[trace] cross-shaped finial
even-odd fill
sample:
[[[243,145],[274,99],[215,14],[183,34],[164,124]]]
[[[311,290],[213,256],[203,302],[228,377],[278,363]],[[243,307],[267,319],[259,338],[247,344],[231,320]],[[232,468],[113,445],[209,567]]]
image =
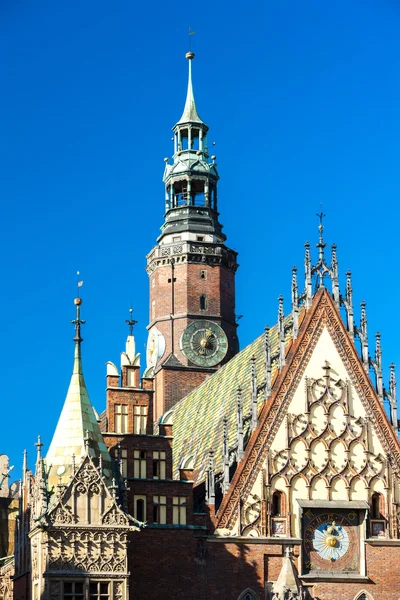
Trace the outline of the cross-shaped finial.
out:
[[[129,335],[132,336],[133,334],[133,328],[134,326],[137,322],[137,320],[132,319],[133,308],[131,306],[129,310],[130,315],[130,319],[126,320],[125,322],[128,324],[129,328]]]
[[[319,226],[320,230],[322,228],[323,230],[323,218],[326,217],[326,214],[323,213],[321,209],[321,212],[316,214],[316,215],[319,219],[320,223]]]

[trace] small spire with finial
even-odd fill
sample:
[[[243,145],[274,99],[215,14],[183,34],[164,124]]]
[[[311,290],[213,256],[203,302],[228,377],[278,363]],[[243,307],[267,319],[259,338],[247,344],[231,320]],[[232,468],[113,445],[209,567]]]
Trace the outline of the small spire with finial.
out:
[[[223,479],[222,486],[224,495],[228,491],[230,482],[229,471],[229,456],[228,433],[228,421],[226,416],[224,416],[223,421]]]
[[[215,505],[215,475],[214,456],[214,452],[211,448],[208,453],[209,457],[209,461],[208,459],[209,465],[207,471],[207,486],[206,503],[210,505]]]
[[[389,369],[390,367],[390,373],[389,390],[391,411],[392,425],[397,435],[398,433],[399,426],[398,419],[397,405],[396,388],[396,382],[395,367],[394,363],[391,363]]]
[[[285,331],[284,312],[284,308],[283,303],[284,299],[281,294],[278,299],[278,317],[279,339],[279,367],[282,368],[285,363]]]
[[[240,462],[242,460],[244,452],[244,445],[243,422],[243,410],[242,391],[240,386],[237,391],[237,462]]]
[[[383,404],[383,384],[382,361],[381,335],[378,331],[375,336],[376,336],[375,359],[374,364],[376,376],[376,387],[378,395]]]
[[[133,310],[132,305],[129,310],[130,315],[129,316],[130,318],[124,321],[128,324],[129,328],[129,336],[133,336],[133,330],[135,323],[136,325],[138,321],[132,318],[132,316]]]
[[[296,339],[298,335],[298,329],[299,307],[299,296],[298,291],[297,272],[297,268],[295,265],[292,269],[292,318],[293,319],[292,334],[293,339]]]
[[[326,245],[324,242],[323,237],[323,229],[324,231],[323,219],[327,215],[323,213],[322,208],[322,203],[321,205],[321,212],[316,214],[316,215],[319,219],[319,227],[318,225],[319,233],[319,244],[318,242],[317,247],[319,250],[319,260],[320,262],[324,262],[324,249]]]
[[[331,249],[332,252],[331,257],[331,269],[332,293],[333,297],[336,304],[339,309],[340,307],[340,300],[339,277],[339,272],[337,254],[337,248],[336,244],[332,244]]]
[[[310,249],[310,243],[307,241],[305,244],[305,300],[306,308],[310,308],[312,303],[312,271]]]
[[[365,370],[368,372],[369,368],[369,360],[368,337],[367,323],[366,308],[366,302],[363,300],[361,303],[361,314],[360,329],[358,333],[361,340],[362,352],[362,358]]]
[[[85,445],[85,451],[87,455],[89,452],[90,440],[89,431],[90,430],[86,429],[84,441]]]
[[[344,300],[343,298],[343,303],[345,307],[347,315],[347,328],[352,339],[354,339],[354,322],[353,299],[353,293],[351,277],[351,272],[349,269],[346,273],[346,296]]]
[[[271,377],[272,367],[271,362],[272,364],[271,349],[270,334],[270,330],[267,324],[265,328],[264,340],[265,344],[264,343],[265,366],[265,399],[268,399],[271,394],[271,385],[272,381]]]
[[[251,360],[251,432],[257,427],[258,422],[257,389],[256,361],[255,355],[252,355]]]
[[[37,448],[37,463],[41,461],[42,457],[41,452],[41,450],[44,444],[41,441],[41,437],[42,436],[38,435],[37,441],[35,444],[35,445]]]

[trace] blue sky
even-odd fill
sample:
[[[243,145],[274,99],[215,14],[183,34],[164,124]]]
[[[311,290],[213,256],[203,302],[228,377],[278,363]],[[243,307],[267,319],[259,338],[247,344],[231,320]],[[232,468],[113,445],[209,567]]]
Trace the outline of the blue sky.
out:
[[[390,360],[400,364],[398,344],[398,231],[400,186],[398,165],[400,132],[399,101],[399,5],[395,0],[311,1],[215,2],[206,6],[188,2],[58,1],[1,0],[0,7],[0,169],[2,285],[0,358],[3,370],[1,392],[2,436],[0,452],[9,454],[18,474],[23,448],[27,448],[33,466],[36,435],[41,434],[47,450],[64,400],[72,368],[75,273],[79,269],[83,280],[84,371],[92,402],[100,412],[105,406],[105,361],[118,362],[127,334],[126,320],[131,300],[139,323],[135,329],[138,348],[143,354],[148,318],[148,283],[144,259],[154,243],[163,219],[163,158],[172,155],[171,128],[182,114],[187,82],[188,25],[197,33],[193,37],[195,95],[199,114],[210,127],[220,173],[219,206],[229,245],[240,252],[237,279],[237,314],[243,314],[239,331],[242,348],[276,320],[278,295],[282,293],[289,312],[291,267],[298,265],[302,287],[304,241],[317,242],[317,214],[321,202],[326,215],[326,243],[337,242],[342,290],[346,269],[352,269],[356,317],[361,299],[367,300],[371,350],[375,331],[381,330],[386,383]]]

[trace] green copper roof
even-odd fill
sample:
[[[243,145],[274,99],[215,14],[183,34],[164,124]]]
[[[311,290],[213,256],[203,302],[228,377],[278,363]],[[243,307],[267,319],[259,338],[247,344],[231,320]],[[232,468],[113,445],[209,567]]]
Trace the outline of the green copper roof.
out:
[[[208,452],[211,448],[214,452],[215,469],[217,473],[222,471],[223,447],[223,418],[227,416],[228,426],[229,448],[235,449],[237,432],[237,392],[239,385],[242,391],[243,411],[245,423],[245,438],[250,426],[251,400],[251,359],[254,354],[257,380],[258,400],[258,409],[264,401],[265,375],[265,335],[261,335],[191,393],[176,404],[172,410],[173,438],[174,476],[178,476],[178,469],[183,460],[193,456],[196,482],[204,480],[204,474],[208,464]],[[270,331],[271,353],[276,353],[278,346],[278,329],[275,325]],[[272,381],[277,371],[277,361],[272,362]],[[286,338],[286,344],[291,337],[289,329]],[[286,326],[291,319],[290,315],[285,321]]]
[[[197,111],[194,97],[192,81],[192,58],[195,58],[193,53],[189,59],[189,68],[188,85],[186,101],[183,113],[177,125],[187,123],[203,123],[198,114]]]
[[[80,331],[75,340],[75,350],[73,371],[69,387],[62,411],[46,457],[46,464],[48,472],[48,484],[50,488],[59,483],[61,477],[61,483],[68,483],[73,472],[73,461],[75,456],[75,463],[78,467],[86,452],[85,438],[88,438],[88,453],[91,457],[102,458],[105,478],[111,478],[111,458],[103,439],[94,410],[91,404],[85,383],[82,368]]]

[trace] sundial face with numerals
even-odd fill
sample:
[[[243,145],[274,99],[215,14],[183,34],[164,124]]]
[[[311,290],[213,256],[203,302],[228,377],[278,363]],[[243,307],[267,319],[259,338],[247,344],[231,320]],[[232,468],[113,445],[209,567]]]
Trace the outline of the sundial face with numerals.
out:
[[[345,510],[328,512],[324,509],[313,509],[305,509],[303,516],[303,571],[311,573],[318,571],[335,572],[354,572],[359,570],[359,515],[357,511]]]
[[[197,365],[207,367],[211,367],[216,365],[222,361],[226,354],[228,349],[228,342],[226,334],[220,326],[214,322],[206,320],[199,320],[191,322],[185,329],[181,337],[180,344],[182,350],[186,357],[192,362]]]

